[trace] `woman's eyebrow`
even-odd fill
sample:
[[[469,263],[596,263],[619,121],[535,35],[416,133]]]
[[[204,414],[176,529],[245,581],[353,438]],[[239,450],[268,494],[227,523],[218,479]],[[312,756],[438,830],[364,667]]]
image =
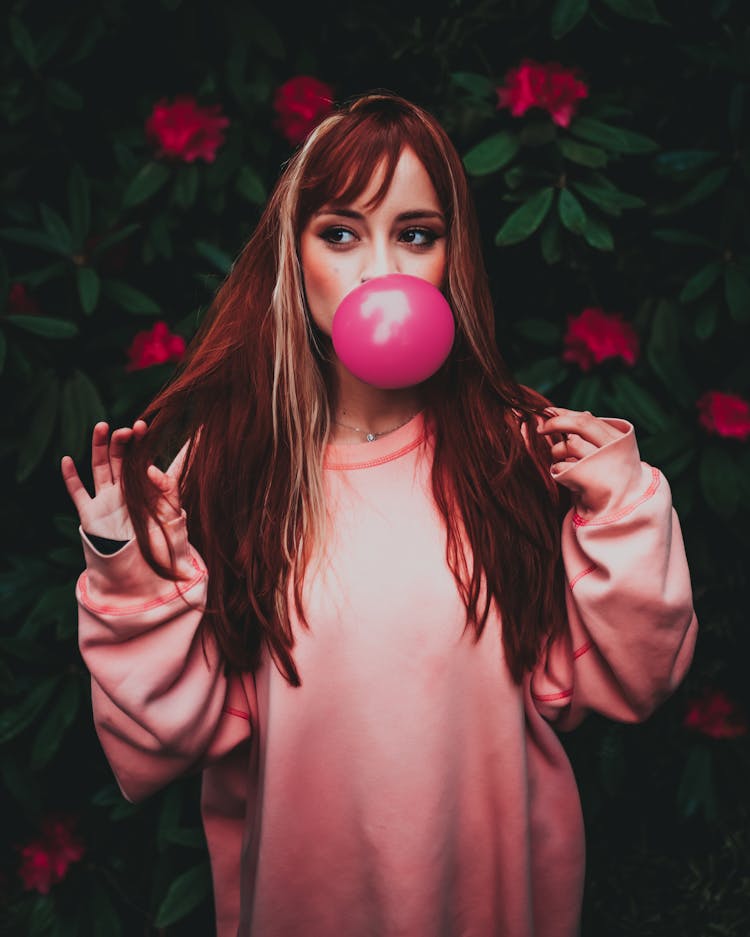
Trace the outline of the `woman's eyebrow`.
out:
[[[444,217],[442,213],[438,211],[425,209],[415,209],[399,213],[396,217],[396,221],[402,221],[428,219],[435,219],[444,222]],[[356,211],[342,207],[331,206],[329,207],[324,207],[315,212],[315,216],[326,215],[332,215],[350,218],[356,220],[364,220],[364,215]]]

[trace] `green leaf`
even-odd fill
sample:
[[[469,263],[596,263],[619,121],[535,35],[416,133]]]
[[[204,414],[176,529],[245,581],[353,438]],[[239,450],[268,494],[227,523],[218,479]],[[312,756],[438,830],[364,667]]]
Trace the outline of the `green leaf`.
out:
[[[67,276],[69,269],[69,263],[60,261],[56,261],[50,265],[18,275],[16,279],[27,284],[30,288],[34,289],[43,284],[57,277]]]
[[[79,333],[75,323],[61,319],[43,316],[18,314],[7,316],[5,322],[11,323],[28,332],[47,338],[58,339],[71,337]]]
[[[76,250],[82,249],[90,227],[90,189],[89,182],[80,164],[76,163],[70,169],[67,186],[71,234],[73,244]]]
[[[170,176],[169,168],[161,164],[152,161],[143,166],[130,183],[125,191],[122,204],[124,208],[133,207],[144,202],[151,197],[164,186]]]
[[[121,281],[107,279],[102,281],[101,288],[104,295],[127,312],[146,315],[159,315],[162,311],[155,301],[138,289]]]
[[[586,227],[587,223],[587,216],[579,200],[566,187],[559,192],[558,209],[559,217],[565,227],[573,233],[578,234],[582,234]]]
[[[77,368],[67,379],[63,385],[61,400],[61,443],[63,452],[76,460],[83,456],[90,431],[95,423],[106,418],[106,410],[97,389],[89,377]]]
[[[132,223],[116,230],[100,239],[90,251],[90,255],[92,259],[96,258],[100,256],[112,247],[128,237],[134,232],[140,229],[141,225],[137,223]]]
[[[157,911],[154,925],[158,928],[166,927],[184,918],[207,898],[211,889],[210,869],[208,863],[203,862],[180,875],[172,882],[166,895]]]
[[[516,135],[506,131],[501,131],[485,139],[472,148],[463,158],[464,165],[468,174],[475,176],[487,175],[500,169],[512,160],[519,150],[519,140]]]
[[[730,173],[730,167],[720,167],[708,174],[693,187],[681,196],[674,200],[661,205],[654,206],[651,210],[654,215],[658,216],[671,213],[680,209],[693,206],[709,197],[722,187]]]
[[[122,937],[122,923],[121,916],[112,903],[109,896],[105,890],[96,886],[87,893],[87,901],[90,905],[89,918],[91,923],[93,937]]]
[[[679,229],[664,228],[651,230],[651,236],[659,240],[680,245],[705,247],[713,249],[714,246],[710,240],[700,235]]]
[[[515,376],[519,383],[532,388],[543,394],[554,388],[564,381],[570,370],[558,357],[554,356],[538,360],[529,366],[518,371]]]
[[[529,318],[520,320],[514,323],[514,329],[517,333],[530,341],[544,345],[554,345],[560,343],[562,336],[562,331],[559,325],[544,319]]]
[[[233,261],[231,257],[219,248],[214,245],[202,240],[197,240],[194,244],[196,250],[200,255],[206,259],[223,274],[227,274],[233,265]]]
[[[198,166],[194,164],[180,166],[175,179],[173,189],[174,200],[179,207],[185,210],[190,208],[194,204],[197,195],[199,180],[199,173]]]
[[[0,230],[0,236],[19,244],[26,246],[35,247],[57,254],[61,254],[65,256],[69,256],[69,252],[60,246],[58,242],[46,231],[25,229],[21,228],[5,228]]]
[[[263,183],[259,175],[248,166],[243,166],[238,174],[236,182],[236,188],[239,193],[251,203],[259,206],[265,203],[267,196]]]
[[[601,376],[597,374],[582,376],[577,382],[568,400],[568,408],[573,410],[596,412],[601,409],[601,397],[602,383]]]
[[[741,268],[736,264],[730,264],[725,268],[724,279],[724,294],[732,318],[739,323],[745,323],[750,321],[750,283]]]
[[[685,174],[694,172],[710,163],[720,155],[718,151],[709,150],[678,150],[663,152],[655,156],[653,160],[654,169],[660,176],[679,177]]]
[[[54,105],[65,110],[81,110],[83,107],[84,100],[81,94],[77,91],[67,82],[58,78],[51,78],[46,81],[45,86],[48,99]]]
[[[560,137],[558,144],[563,157],[578,164],[593,168],[600,168],[606,166],[608,161],[606,152],[600,148],[578,142],[568,137]]]
[[[550,18],[550,34],[555,39],[560,39],[574,28],[586,14],[589,5],[587,0],[556,0]]]
[[[46,379],[39,397],[33,416],[30,421],[26,435],[22,441],[19,449],[16,476],[18,483],[23,482],[40,462],[49,444],[55,424],[59,405],[60,390],[59,381],[56,375],[50,375]]]
[[[642,134],[611,125],[591,117],[577,116],[571,123],[569,129],[571,134],[603,148],[617,153],[630,154],[641,154],[653,152],[659,149],[659,144],[652,139]]]
[[[649,363],[672,397],[685,408],[690,408],[695,400],[698,393],[681,353],[681,334],[679,320],[674,307],[665,300],[658,304],[654,317],[651,332],[646,351]]]
[[[685,303],[691,302],[706,293],[720,276],[722,269],[722,264],[719,262],[711,262],[698,270],[685,284],[679,295],[680,302]]]
[[[651,393],[632,379],[629,375],[621,373],[612,374],[613,401],[618,410],[626,419],[630,419],[634,424],[642,426],[649,432],[654,434],[663,430],[668,423],[667,415]]]
[[[735,513],[738,507],[740,488],[738,467],[728,452],[723,448],[713,444],[706,447],[701,455],[699,466],[699,477],[704,498],[710,507],[723,518],[729,518]]]
[[[495,236],[495,245],[500,246],[505,246],[525,240],[539,227],[550,209],[555,191],[553,187],[545,187],[534,194],[508,217]]]
[[[583,233],[584,237],[588,244],[596,249],[606,251],[614,251],[614,239],[611,230],[608,225],[601,220],[591,216],[587,216],[586,226]]]
[[[450,78],[454,85],[467,91],[475,97],[480,98],[492,97],[495,93],[495,84],[488,77],[476,73],[466,72],[455,72],[450,74]]]
[[[152,252],[154,256],[158,253],[165,259],[171,259],[174,253],[170,230],[166,213],[160,213],[153,216],[149,224],[146,239],[143,246],[144,252],[144,260],[146,251]]]
[[[0,713],[0,744],[4,744],[19,735],[34,721],[44,708],[63,678],[59,674],[39,681],[25,694],[19,702],[12,706],[5,705]]]
[[[552,212],[547,218],[542,229],[540,240],[540,248],[545,262],[549,265],[559,262],[562,258],[563,254],[563,244],[561,235],[562,231],[557,214]]]
[[[694,328],[696,336],[700,341],[705,341],[713,335],[717,326],[719,317],[719,309],[717,304],[713,303],[709,303],[701,306],[697,311],[694,322]]]
[[[79,295],[82,308],[85,314],[90,315],[96,307],[99,297],[101,284],[99,275],[93,268],[85,266],[76,267],[76,277]]]
[[[75,720],[81,701],[80,685],[77,677],[68,677],[64,682],[60,692],[56,694],[54,700],[40,726],[35,737],[31,753],[31,769],[37,770],[47,765],[59,749],[67,731]]]
[[[49,206],[44,203],[40,203],[40,212],[45,229],[59,246],[60,252],[68,254],[72,252],[72,239],[70,230],[67,224],[59,214]]]
[[[702,809],[705,819],[710,822],[715,821],[718,815],[715,786],[713,774],[713,759],[711,751],[703,745],[695,745],[689,753],[677,792],[677,806],[684,817],[690,817]]]
[[[643,207],[646,203],[639,197],[623,192],[612,185],[608,186],[600,183],[588,183],[575,180],[570,182],[570,186],[596,205],[606,213],[615,216],[620,216],[622,209]]]
[[[25,63],[30,69],[35,70],[37,66],[37,58],[34,42],[28,30],[21,20],[16,15],[11,15],[8,21],[8,25],[12,44]]]
[[[640,21],[656,24],[666,24],[666,21],[662,18],[652,0],[603,0],[604,3],[621,16]]]

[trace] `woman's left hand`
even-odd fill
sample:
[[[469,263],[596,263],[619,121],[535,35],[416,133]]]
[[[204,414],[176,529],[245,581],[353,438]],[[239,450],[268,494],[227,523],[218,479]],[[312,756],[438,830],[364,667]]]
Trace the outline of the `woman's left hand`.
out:
[[[551,473],[556,474],[562,471],[568,463],[575,463],[624,434],[588,411],[578,411],[557,407],[547,407],[546,412],[551,414],[539,427],[538,432],[549,436],[551,443],[552,462]]]

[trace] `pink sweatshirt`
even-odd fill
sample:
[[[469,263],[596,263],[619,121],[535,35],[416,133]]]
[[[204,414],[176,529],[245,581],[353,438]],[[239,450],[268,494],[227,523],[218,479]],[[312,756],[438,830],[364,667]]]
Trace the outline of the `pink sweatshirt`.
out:
[[[574,506],[564,520],[562,547],[567,579],[569,630],[517,687],[505,667],[498,619],[492,616],[476,645],[445,558],[445,531],[430,490],[430,439],[420,415],[398,430],[371,443],[328,447],[325,473],[332,520],[328,561],[308,582],[304,596],[310,631],[295,623],[295,659],[303,686],[291,688],[266,654],[257,672],[226,677],[214,646],[196,637],[206,590],[206,566],[187,540],[184,514],[169,526],[184,577],[181,590],[152,574],[133,540],[112,556],[101,555],[81,531],[87,567],[78,582],[81,651],[92,675],[93,708],[98,735],[125,797],[137,802],[186,771],[203,770],[202,811],[211,860],[219,937],[574,937],[578,934],[584,877],[585,844],[580,801],[571,767],[555,730],[572,730],[591,709],[624,723],[644,720],[672,693],[690,666],[696,635],[689,571],[668,482],[659,470],[641,462],[631,423],[616,418],[606,421],[626,433],[565,470],[556,479],[573,490]]]

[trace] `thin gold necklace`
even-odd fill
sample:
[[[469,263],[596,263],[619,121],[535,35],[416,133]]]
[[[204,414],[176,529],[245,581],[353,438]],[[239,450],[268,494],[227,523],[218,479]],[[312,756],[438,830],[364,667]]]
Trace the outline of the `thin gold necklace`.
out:
[[[366,442],[371,442],[378,438],[391,433],[404,426],[418,414],[414,413],[402,422],[392,428],[379,432],[373,432],[365,430],[361,428],[349,425],[336,420],[333,421],[335,424],[356,432],[363,434]]]

